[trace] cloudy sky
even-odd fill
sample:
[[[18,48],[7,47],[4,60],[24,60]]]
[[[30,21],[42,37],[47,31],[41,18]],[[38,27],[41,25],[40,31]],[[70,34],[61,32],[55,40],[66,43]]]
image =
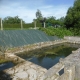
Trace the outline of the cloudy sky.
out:
[[[65,16],[67,11],[69,7],[73,6],[74,0],[0,0],[0,16],[2,19],[8,16],[12,16],[13,17],[18,15],[20,19],[21,18],[27,23],[28,23],[32,22],[34,18],[36,18],[35,14],[38,8],[40,10],[43,16],[44,17],[55,16],[53,17],[59,18]]]

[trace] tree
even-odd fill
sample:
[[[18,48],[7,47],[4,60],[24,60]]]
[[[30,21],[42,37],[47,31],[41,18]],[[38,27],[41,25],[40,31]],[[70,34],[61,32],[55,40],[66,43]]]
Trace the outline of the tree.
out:
[[[56,17],[51,16],[50,18],[49,16],[46,20],[47,26],[51,26],[56,28],[57,27],[63,26],[63,17],[59,19],[54,18]]]
[[[15,24],[16,23],[21,23],[21,19],[17,16],[13,17],[10,16],[6,17],[5,17],[3,21],[5,23]],[[24,20],[23,23],[25,23]]]
[[[37,20],[41,20],[43,18],[40,10],[38,9],[36,13],[36,16]]]
[[[70,7],[67,12],[67,14],[65,18],[65,27],[68,29],[72,28],[75,29],[75,27],[78,31],[80,28],[80,0],[75,0],[73,7]]]
[[[55,17],[51,16],[47,18],[46,17],[46,21],[48,28],[50,26],[54,26],[55,24],[54,25],[55,21]]]
[[[43,22],[43,17],[41,11],[38,9],[37,8],[36,17],[37,19],[36,20],[37,24],[41,24],[42,27],[43,25],[42,26]]]
[[[59,18],[61,19],[57,19],[57,23],[60,27],[64,27],[64,22],[65,18],[63,17]]]

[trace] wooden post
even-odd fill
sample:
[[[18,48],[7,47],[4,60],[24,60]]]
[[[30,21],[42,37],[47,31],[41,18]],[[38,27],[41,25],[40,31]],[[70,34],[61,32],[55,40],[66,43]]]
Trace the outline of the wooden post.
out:
[[[1,30],[3,30],[2,18],[1,21]]]
[[[36,28],[36,20],[35,22],[35,30]]]
[[[45,21],[44,23],[44,29],[45,27]]]
[[[21,31],[23,29],[22,18],[21,20]]]

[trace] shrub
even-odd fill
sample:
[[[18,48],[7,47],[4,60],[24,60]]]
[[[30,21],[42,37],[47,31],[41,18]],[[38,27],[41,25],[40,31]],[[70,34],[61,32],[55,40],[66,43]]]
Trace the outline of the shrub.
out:
[[[40,28],[38,29],[43,31],[47,34],[51,36],[55,36],[55,35],[62,38],[65,36],[72,36],[73,34],[73,33],[65,28],[56,28],[51,27],[47,28]]]

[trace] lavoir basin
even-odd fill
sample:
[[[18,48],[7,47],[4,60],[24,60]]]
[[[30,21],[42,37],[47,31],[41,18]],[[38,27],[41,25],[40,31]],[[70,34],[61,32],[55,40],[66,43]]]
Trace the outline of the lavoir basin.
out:
[[[74,51],[77,50],[80,46],[79,44],[64,43],[63,43],[61,44],[55,45],[47,47],[41,49],[33,50],[35,51],[26,52],[19,54],[17,54],[18,56],[24,59],[34,63],[47,69],[51,68],[53,66],[57,63],[58,63],[60,58],[64,58],[71,54],[73,50]]]
[[[2,71],[9,68],[13,67],[15,65],[11,62],[8,62],[0,64],[0,71]]]

